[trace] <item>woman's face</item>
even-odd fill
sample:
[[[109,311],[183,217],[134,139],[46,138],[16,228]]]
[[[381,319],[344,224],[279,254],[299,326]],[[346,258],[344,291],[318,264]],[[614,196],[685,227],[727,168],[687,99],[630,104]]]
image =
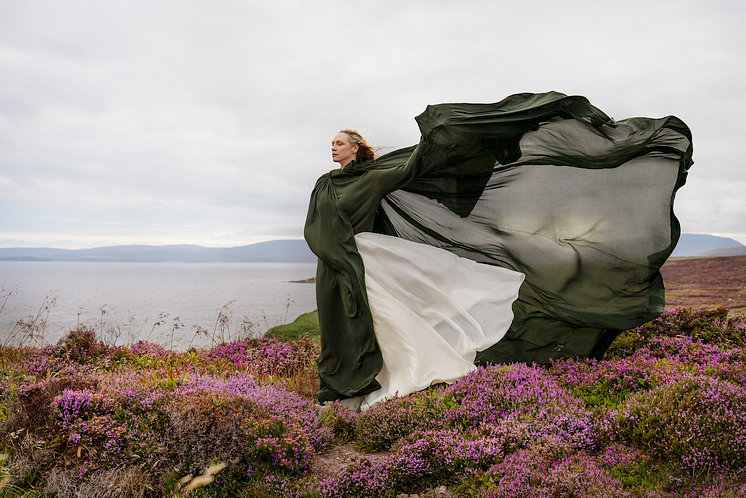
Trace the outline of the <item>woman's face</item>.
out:
[[[340,164],[340,167],[343,168],[355,158],[359,145],[350,145],[350,138],[348,134],[339,132],[332,141],[332,160]]]

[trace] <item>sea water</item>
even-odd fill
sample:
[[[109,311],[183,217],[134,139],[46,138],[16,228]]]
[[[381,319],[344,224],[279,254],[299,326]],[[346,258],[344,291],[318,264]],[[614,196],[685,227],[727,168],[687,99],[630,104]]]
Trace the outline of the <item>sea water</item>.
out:
[[[314,284],[293,282],[307,279],[315,275],[315,264],[301,263],[174,263],[48,262],[1,261],[0,269],[0,345],[14,345],[20,341],[27,345],[37,346],[55,343],[69,331],[81,327],[92,329],[109,344],[130,344],[142,340],[159,343],[169,348],[184,350],[190,346],[207,347],[217,340],[225,340],[248,335],[259,336],[272,326],[291,322],[300,315],[316,309]],[[28,335],[29,326],[18,325],[19,320],[27,323],[35,321],[46,326],[36,328],[32,336]]]

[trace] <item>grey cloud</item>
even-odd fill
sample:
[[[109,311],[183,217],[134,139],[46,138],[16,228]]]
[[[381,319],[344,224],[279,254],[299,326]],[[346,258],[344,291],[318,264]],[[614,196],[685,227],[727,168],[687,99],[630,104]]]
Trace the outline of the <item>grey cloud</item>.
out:
[[[746,243],[746,216],[739,201],[746,176],[739,148],[746,109],[746,34],[737,23],[744,18],[746,6],[738,2],[636,1],[612,4],[587,0],[563,2],[447,1],[297,2],[134,1],[125,3],[0,1],[0,207],[13,216],[0,218],[0,245],[49,245],[62,243],[71,248],[128,241],[239,245],[274,237],[301,237],[308,195],[318,174],[331,169],[328,140],[342,127],[353,127],[387,150],[416,143],[419,134],[413,118],[431,103],[455,101],[491,102],[516,92],[553,90],[584,95],[613,117],[679,115],[694,130],[695,166],[676,203],[684,231],[725,234]]]

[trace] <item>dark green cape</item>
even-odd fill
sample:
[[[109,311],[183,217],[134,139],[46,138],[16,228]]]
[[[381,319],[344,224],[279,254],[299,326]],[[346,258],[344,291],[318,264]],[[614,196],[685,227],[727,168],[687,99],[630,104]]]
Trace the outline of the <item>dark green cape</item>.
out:
[[[692,159],[691,133],[683,122],[672,116],[661,119],[634,118],[616,122],[581,97],[570,97],[553,92],[545,94],[516,94],[494,104],[443,104],[428,107],[417,119],[422,136],[418,146],[392,152],[371,163],[351,165],[320,177],[312,194],[304,236],[318,258],[317,291],[322,348],[318,363],[322,386],[333,397],[362,395],[378,388],[375,378],[383,363],[375,339],[365,291],[363,265],[354,241],[354,233],[374,231],[440,247],[473,260],[521,271],[527,276],[514,307],[515,319],[504,340],[478,355],[477,362],[549,362],[550,358],[601,356],[618,332],[658,317],[664,306],[664,291],[659,269],[675,247],[681,231],[672,209],[675,191],[684,184]]]

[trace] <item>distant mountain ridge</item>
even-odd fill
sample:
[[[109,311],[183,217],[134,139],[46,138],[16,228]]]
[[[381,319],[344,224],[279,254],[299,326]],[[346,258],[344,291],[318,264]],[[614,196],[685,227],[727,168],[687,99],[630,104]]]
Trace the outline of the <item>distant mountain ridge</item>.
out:
[[[192,263],[217,262],[256,262],[273,263],[278,262],[311,263],[316,262],[316,257],[310,250],[304,240],[299,239],[277,240],[230,248],[212,248],[195,245],[176,245],[158,246],[136,245],[113,246],[88,249],[72,250],[48,248],[0,248],[0,261],[68,261],[91,262],[188,262]]]
[[[134,245],[114,246],[75,250],[47,248],[0,248],[0,261],[68,261],[93,262],[275,262],[316,263],[316,258],[303,239],[276,240],[229,248],[212,248],[195,245],[172,245],[160,246]],[[734,256],[746,254],[746,247],[733,239],[703,234],[682,234],[678,244],[672,255],[676,257],[697,256],[705,257],[722,256]]]
[[[672,254],[673,257],[699,256],[703,257],[720,256],[730,256],[744,254],[739,250],[745,246],[734,239],[704,234],[682,234],[678,243]],[[720,252],[714,255],[715,250]]]
[[[719,257],[742,256],[746,256],[746,246],[738,246],[736,247],[731,247],[719,249],[712,250],[701,253],[695,254],[696,257]]]

